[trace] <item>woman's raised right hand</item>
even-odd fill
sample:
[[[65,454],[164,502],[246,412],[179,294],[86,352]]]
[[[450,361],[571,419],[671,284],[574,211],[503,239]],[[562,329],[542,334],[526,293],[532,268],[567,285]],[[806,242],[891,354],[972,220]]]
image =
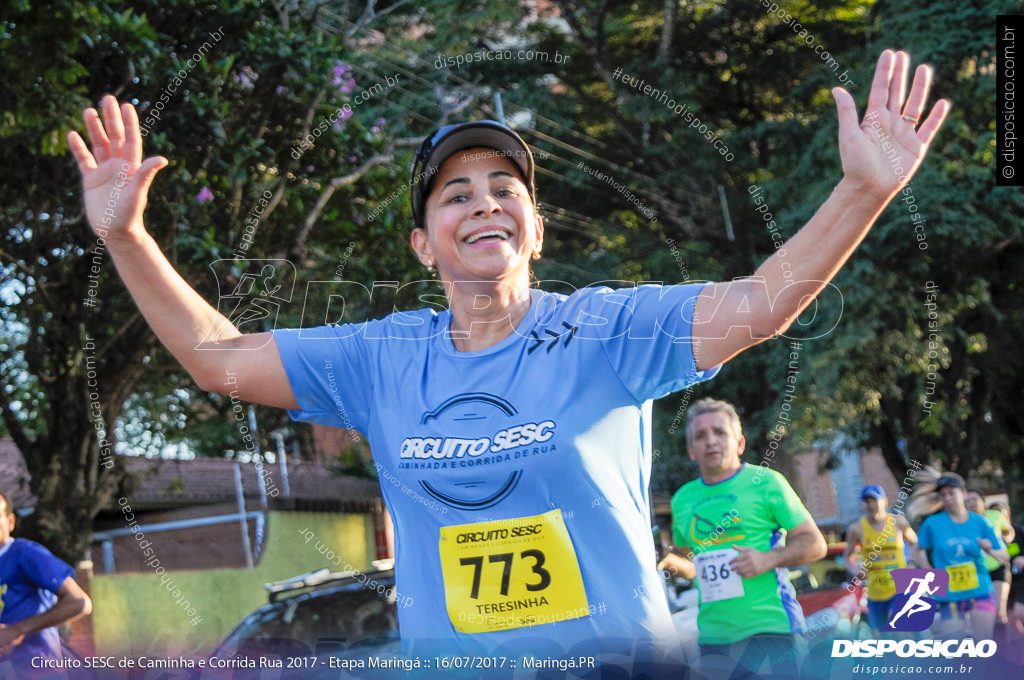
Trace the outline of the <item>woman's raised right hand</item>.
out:
[[[114,96],[106,95],[102,101],[103,123],[95,109],[89,108],[82,113],[92,148],[92,153],[76,131],[69,132],[67,138],[72,152],[76,158],[83,182],[83,197],[89,222],[94,232],[106,240],[116,239],[136,229],[143,230],[143,215],[147,201],[148,189],[157,172],[168,164],[167,158],[156,156],[142,161],[142,142],[137,115],[133,105],[126,103],[119,106]]]

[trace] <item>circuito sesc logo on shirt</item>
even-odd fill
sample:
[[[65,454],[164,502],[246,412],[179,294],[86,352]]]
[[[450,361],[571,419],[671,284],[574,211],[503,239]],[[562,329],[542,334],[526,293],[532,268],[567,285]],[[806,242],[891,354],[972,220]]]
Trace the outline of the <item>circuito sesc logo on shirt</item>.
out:
[[[944,597],[947,593],[949,582],[949,575],[944,569],[929,569],[899,568],[891,571],[896,590],[890,617],[883,631],[899,631],[920,632],[928,628],[933,622],[938,603],[935,597]]]
[[[538,455],[548,455],[557,452],[555,440],[557,425],[554,420],[522,418],[518,409],[509,401],[496,395],[485,393],[460,393],[422,415],[419,425],[433,427],[431,433],[424,436],[405,437],[400,444],[399,470],[446,470],[419,480],[420,486],[432,497],[444,505],[460,510],[481,510],[499,504],[512,494],[523,476],[525,459]],[[449,474],[449,470],[464,471],[469,474]]]

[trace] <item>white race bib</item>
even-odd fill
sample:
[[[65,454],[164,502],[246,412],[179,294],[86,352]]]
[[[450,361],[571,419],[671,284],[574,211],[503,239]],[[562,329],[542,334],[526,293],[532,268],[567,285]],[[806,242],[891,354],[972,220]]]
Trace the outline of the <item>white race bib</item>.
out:
[[[736,598],[744,596],[744,589],[741,576],[735,573],[729,563],[740,555],[733,547],[708,552],[703,552],[694,556],[693,561],[695,565],[700,588],[700,597],[701,603],[708,603],[716,601]]]

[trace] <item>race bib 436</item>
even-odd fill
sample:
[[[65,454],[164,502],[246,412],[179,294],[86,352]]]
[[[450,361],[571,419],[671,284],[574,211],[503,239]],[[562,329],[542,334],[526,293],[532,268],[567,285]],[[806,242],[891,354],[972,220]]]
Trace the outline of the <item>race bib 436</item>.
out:
[[[716,601],[736,598],[744,596],[744,589],[741,577],[730,568],[730,562],[740,555],[733,547],[695,554],[693,559],[700,588],[700,602],[704,604]]]

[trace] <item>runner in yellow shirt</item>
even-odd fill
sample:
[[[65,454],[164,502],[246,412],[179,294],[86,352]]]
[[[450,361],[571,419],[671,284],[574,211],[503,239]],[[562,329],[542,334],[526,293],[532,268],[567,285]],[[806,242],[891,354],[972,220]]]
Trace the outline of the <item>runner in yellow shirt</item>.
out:
[[[861,497],[865,515],[848,527],[844,560],[855,583],[867,583],[868,623],[877,635],[889,619],[896,590],[890,570],[907,567],[905,544],[917,545],[917,536],[903,514],[889,514],[886,493],[880,485],[868,484],[862,490]]]

